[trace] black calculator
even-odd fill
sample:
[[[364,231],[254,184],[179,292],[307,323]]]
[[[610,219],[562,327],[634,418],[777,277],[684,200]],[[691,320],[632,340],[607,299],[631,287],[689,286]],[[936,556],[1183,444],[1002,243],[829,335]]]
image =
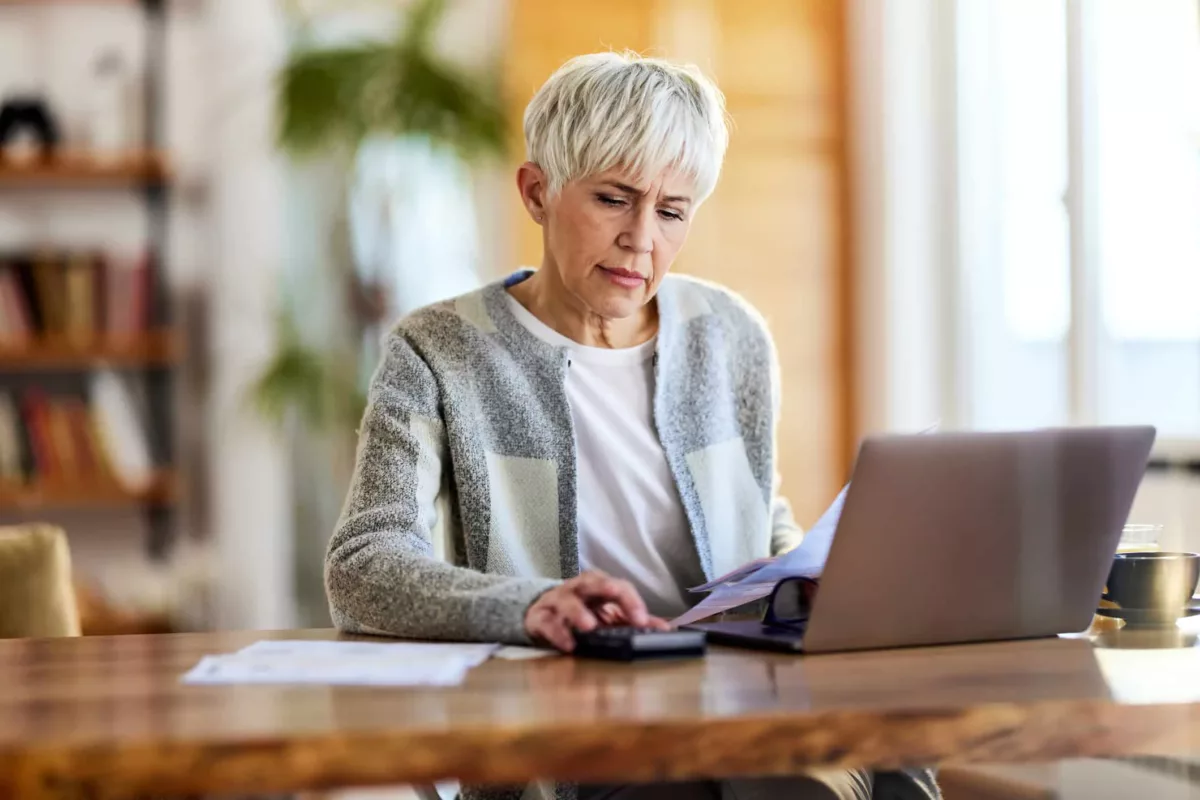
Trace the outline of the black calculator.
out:
[[[674,658],[703,656],[706,650],[706,635],[703,631],[681,630],[663,631],[632,627],[602,627],[589,632],[574,632],[575,648],[572,654],[579,657],[623,661],[657,658]]]

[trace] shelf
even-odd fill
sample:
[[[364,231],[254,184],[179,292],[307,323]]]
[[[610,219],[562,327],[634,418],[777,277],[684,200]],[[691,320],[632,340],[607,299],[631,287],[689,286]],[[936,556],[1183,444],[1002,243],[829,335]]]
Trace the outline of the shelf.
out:
[[[6,7],[21,6],[26,7],[83,5],[88,6],[137,6],[140,0],[0,0],[0,7]]]
[[[165,155],[155,152],[134,152],[108,158],[101,158],[82,152],[65,151],[57,154],[50,159],[0,159],[0,189],[112,188],[162,185],[171,179],[171,171]]]
[[[90,484],[50,483],[40,484],[36,483],[20,486],[0,484],[0,510],[8,511],[19,510],[123,508],[133,508],[143,506],[164,506],[173,504],[176,498],[176,484],[173,473],[163,472],[155,476],[146,490],[131,491],[115,483]]]
[[[94,342],[82,344],[60,339],[36,341],[27,346],[13,347],[0,344],[0,372],[81,370],[99,366],[134,367],[168,366],[178,361],[179,349],[177,339],[171,331],[156,331],[129,338],[97,338]]]

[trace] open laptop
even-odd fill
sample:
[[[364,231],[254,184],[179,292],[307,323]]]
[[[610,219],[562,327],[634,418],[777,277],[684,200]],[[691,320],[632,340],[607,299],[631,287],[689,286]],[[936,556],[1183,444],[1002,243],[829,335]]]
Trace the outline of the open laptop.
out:
[[[687,627],[707,632],[709,642],[809,653],[1039,637],[1083,630],[1089,626],[1155,438],[1153,427],[1083,427],[1008,433],[956,433],[870,437],[862,445],[831,549],[805,625],[773,626],[757,620],[699,623]]]

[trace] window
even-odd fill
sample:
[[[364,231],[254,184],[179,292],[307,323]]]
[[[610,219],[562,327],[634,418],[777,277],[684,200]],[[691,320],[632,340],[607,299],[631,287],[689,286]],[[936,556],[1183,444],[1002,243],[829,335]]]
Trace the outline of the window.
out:
[[[957,65],[960,328],[965,343],[964,422],[975,427],[1013,427],[1071,422],[1154,423],[1165,437],[1200,437],[1200,23],[1197,0],[966,0],[957,4]],[[1075,154],[1081,195],[1069,197],[1071,156]],[[1071,365],[1085,357],[1095,366],[1085,382]],[[1072,240],[1072,216],[1087,213],[1093,224],[1075,226]],[[1083,109],[1077,125],[1068,125],[1070,108]],[[1080,80],[1068,81],[1068,65],[1078,68]],[[1072,308],[1072,296],[1094,307]],[[1092,320],[1072,338],[1071,327]]]
[[[1104,0],[1084,5],[1094,17],[1089,26],[1095,35],[1096,139],[1095,178],[1098,218],[1097,264],[1101,327],[1098,410],[1101,422],[1155,421],[1166,435],[1200,435],[1200,23],[1197,0],[1156,0],[1139,3]]]
[[[973,427],[1000,428],[1063,424],[1068,420],[1066,335],[1070,324],[1069,220],[1064,198],[1068,182],[1066,20],[1065,5],[1045,0],[969,0],[958,5],[958,118],[962,313],[968,381],[967,423]]]

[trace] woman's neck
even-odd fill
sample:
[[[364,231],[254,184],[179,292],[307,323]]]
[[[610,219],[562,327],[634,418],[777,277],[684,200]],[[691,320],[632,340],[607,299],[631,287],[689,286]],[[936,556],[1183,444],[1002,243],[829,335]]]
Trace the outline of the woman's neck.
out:
[[[657,333],[658,321],[656,302],[652,301],[631,317],[623,319],[607,319],[593,312],[577,297],[568,291],[552,270],[543,269],[534,272],[533,276],[507,289],[516,300],[543,323],[564,336],[584,346],[614,349],[634,347],[650,340]]]

